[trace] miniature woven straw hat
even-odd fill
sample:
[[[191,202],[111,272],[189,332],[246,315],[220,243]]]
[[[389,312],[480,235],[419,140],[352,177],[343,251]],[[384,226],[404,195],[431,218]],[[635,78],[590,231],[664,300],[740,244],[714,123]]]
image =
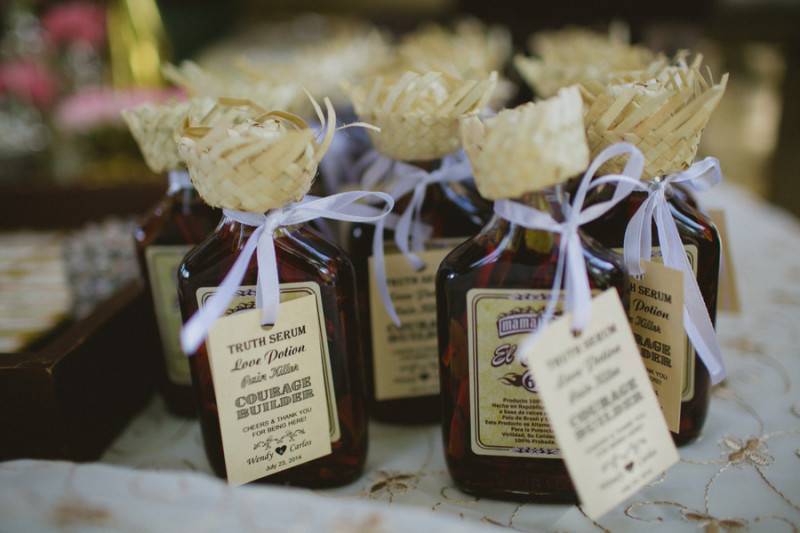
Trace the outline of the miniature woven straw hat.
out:
[[[331,101],[326,98],[327,118],[317,104],[313,102],[321,124],[322,138],[299,117],[288,112],[278,111],[266,112],[255,104],[234,100],[223,100],[218,107],[197,125],[185,124],[178,151],[186,164],[195,187],[203,199],[211,206],[236,210],[262,213],[301,199],[308,192],[315,176],[319,162],[329,147],[334,133],[336,118]]]
[[[194,96],[212,98],[226,97],[250,101],[265,109],[281,109],[293,112],[306,109],[308,101],[301,86],[295,83],[281,83],[260,79],[254,79],[229,68],[222,73],[212,73],[189,61],[183,61],[180,66],[166,65],[163,69],[165,77],[174,84],[181,87]]]
[[[655,54],[647,48],[628,44],[627,38],[612,30],[608,35],[578,28],[569,28],[562,30],[537,34],[531,40],[531,49],[539,58],[530,58],[516,55],[514,62],[517,69],[525,80],[540,97],[549,97],[556,93],[560,88],[575,84],[606,83],[612,77],[628,72],[636,72],[646,69],[656,58]]]
[[[205,51],[198,60],[203,67],[215,72],[236,73],[249,83],[282,86],[289,81],[304,88],[317,98],[329,97],[337,109],[350,104],[340,85],[343,81],[353,81],[372,74],[392,58],[393,51],[385,34],[370,24],[360,20],[332,16],[304,15],[280,22],[271,21],[254,27]],[[308,100],[302,97],[302,91],[300,99],[294,101],[292,107],[270,106],[264,107],[290,110],[306,118],[312,118],[314,111]]]
[[[493,117],[483,120],[477,117],[469,117],[461,121],[461,133],[465,151],[471,162],[477,187],[482,196],[491,200],[513,198],[560,183],[584,170],[589,165],[589,152],[584,131],[582,98],[577,87],[561,89],[556,96],[536,103],[527,103],[516,108],[502,111]]]
[[[484,108],[495,86],[497,77],[495,72],[482,80],[461,80],[436,72],[421,74],[408,71],[391,83],[381,76],[361,85],[346,85],[357,115],[362,120],[380,128],[380,133],[369,131],[373,145],[379,152],[395,160],[414,161],[435,160],[455,151],[460,147],[459,120],[463,117],[477,114]]]
[[[625,83],[607,86],[604,91],[591,97],[584,119],[589,145],[593,157],[610,144],[622,141],[633,143],[645,154],[646,162],[643,179],[671,174],[688,168],[694,160],[703,130],[724,93],[728,78],[725,74],[718,83],[714,83],[710,73],[707,80],[699,70],[702,57],[698,56],[690,67],[680,60],[681,65],[665,67],[655,78],[643,83]],[[612,160],[602,168],[607,172],[619,172],[625,164],[623,160]]]
[[[438,25],[427,25],[405,37],[397,49],[398,62],[403,71],[428,72],[441,72],[451,77],[463,80],[485,78],[493,72],[503,70],[512,50],[511,37],[507,29],[500,26],[485,26],[477,19],[465,19],[458,22],[452,31]],[[510,81],[498,75],[497,84],[487,104],[491,109],[501,109],[516,91],[516,86]]]
[[[139,147],[149,168],[154,172],[160,173],[184,167],[179,155],[175,135],[176,129],[181,126],[186,117],[203,117],[213,106],[215,101],[208,99],[193,99],[188,101],[159,105],[147,103],[130,109],[123,110],[122,115]]]
[[[511,38],[507,29],[499,26],[487,27],[477,20],[465,19],[457,23],[452,31],[437,25],[427,25],[405,37],[399,46],[397,52],[402,62],[406,64],[409,70],[424,72],[430,71],[441,72],[460,79],[478,79],[489,75],[494,71],[502,70],[511,53]]]
[[[332,39],[314,46],[299,47],[288,55],[280,56],[265,54],[250,54],[235,61],[235,65],[253,79],[261,82],[277,84],[282,80],[292,80],[300,84],[314,96],[327,95],[336,106],[349,106],[349,101],[342,87],[342,82],[351,82],[371,75],[390,62],[390,48],[384,35],[374,30],[367,32],[357,32],[353,34],[338,34]],[[305,112],[309,112],[308,99],[300,101],[306,106]]]

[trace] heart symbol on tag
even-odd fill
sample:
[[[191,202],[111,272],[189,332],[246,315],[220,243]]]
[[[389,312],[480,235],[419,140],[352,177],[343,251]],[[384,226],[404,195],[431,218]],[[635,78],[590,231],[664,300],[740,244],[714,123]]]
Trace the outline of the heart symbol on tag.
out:
[[[633,468],[634,464],[633,462],[629,462],[629,463],[624,466],[626,467],[624,467],[626,471],[631,472]]]
[[[275,449],[275,452],[279,454],[279,455],[283,455],[287,449],[287,446],[285,445],[281,446],[280,446]]]

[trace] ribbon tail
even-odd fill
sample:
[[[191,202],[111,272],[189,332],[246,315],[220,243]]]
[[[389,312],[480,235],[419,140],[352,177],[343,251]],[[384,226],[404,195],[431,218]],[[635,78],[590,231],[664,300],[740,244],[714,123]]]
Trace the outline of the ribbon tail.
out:
[[[637,210],[627,225],[624,236],[623,254],[626,267],[631,275],[640,275],[643,273],[640,261],[643,251],[643,233],[650,234],[649,221],[647,214],[647,210],[648,202],[644,202]]]
[[[582,332],[587,326],[591,317],[591,289],[589,284],[585,261],[582,252],[582,247],[579,236],[576,232],[571,235],[567,244],[567,258],[565,266],[566,270],[567,294],[568,298],[566,311],[572,313],[572,329],[576,332]]]
[[[396,245],[398,249],[404,256],[411,266],[416,270],[422,270],[425,266],[424,262],[415,254],[409,249],[409,238],[415,210],[418,200],[425,193],[423,188],[421,194],[418,186],[414,191],[412,198],[405,210],[400,217],[395,228],[394,239]]]
[[[716,333],[700,290],[684,248],[676,225],[665,201],[663,206],[658,206],[656,223],[661,245],[664,264],[669,267],[678,269],[683,272],[684,286],[684,328],[698,355],[710,374],[712,384],[717,384],[725,378],[726,373],[722,356]]]
[[[414,214],[411,233],[411,248],[415,254],[424,251],[424,240],[422,237],[422,233],[421,229],[423,224],[421,216],[421,205],[418,205]]]
[[[372,248],[374,276],[380,297],[387,313],[394,324],[399,327],[401,322],[398,316],[389,292],[385,267],[383,239],[384,229],[384,219],[382,218],[376,222]]]
[[[709,373],[712,384],[717,385],[727,376],[720,347],[712,324],[706,308],[696,309],[696,297],[688,296],[686,300],[693,301],[695,305],[685,305],[684,312],[685,330],[699,356]],[[698,301],[703,302],[701,296]]]
[[[192,355],[206,338],[210,329],[215,321],[223,315],[246,273],[250,260],[256,249],[260,236],[264,230],[263,226],[254,231],[248,239],[242,251],[224,279],[208,302],[191,317],[182,328],[180,338],[182,348],[185,354]]]
[[[261,310],[261,326],[273,326],[277,321],[280,302],[280,290],[278,270],[273,233],[273,229],[269,226],[262,233],[259,239],[257,250],[258,276],[256,293],[257,305]]]

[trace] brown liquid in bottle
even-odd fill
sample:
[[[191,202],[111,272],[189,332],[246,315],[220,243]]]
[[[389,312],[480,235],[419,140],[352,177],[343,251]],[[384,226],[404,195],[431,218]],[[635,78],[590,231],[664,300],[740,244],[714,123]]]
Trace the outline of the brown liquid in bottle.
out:
[[[177,190],[171,189],[147,215],[136,229],[134,234],[140,266],[153,300],[154,306],[160,305],[158,297],[154,292],[147,265],[147,248],[151,246],[175,247],[176,253],[183,254],[181,247],[186,246],[187,251],[191,246],[198,244],[213,231],[221,216],[221,212],[206,205],[191,185]],[[161,390],[167,406],[170,411],[180,416],[193,417],[196,413],[191,383],[174,381],[167,369],[169,355],[162,353],[162,363]],[[177,299],[177,270],[171,277],[172,292]],[[176,329],[173,333],[176,339],[179,333]],[[163,248],[169,253],[169,248]],[[161,346],[166,346],[162,341]]]
[[[712,322],[715,325],[720,261],[720,241],[718,233],[712,222],[698,210],[683,202],[676,194],[668,195],[670,208],[684,246],[692,245],[696,247],[696,255],[697,281]],[[694,441],[699,436],[707,416],[710,398],[710,375],[695,352],[694,359],[693,394],[681,401],[680,432],[672,437],[678,446]],[[647,193],[636,191],[631,194],[606,214],[591,223],[584,226],[586,232],[608,248],[619,249],[623,247],[624,235],[628,222],[647,197]],[[658,237],[655,225],[653,223],[652,246],[658,246]],[[610,191],[602,191],[599,196],[610,195]]]
[[[350,230],[350,252],[356,271],[358,286],[359,310],[363,327],[362,334],[365,352],[367,396],[370,414],[377,420],[394,423],[409,424],[431,423],[440,420],[441,402],[439,394],[421,396],[398,399],[376,400],[374,369],[374,359],[370,313],[369,278],[368,260],[372,253],[372,241],[374,233],[374,225],[356,224]],[[421,220],[432,228],[431,239],[464,237],[476,233],[490,216],[491,203],[481,198],[475,190],[463,183],[429,184],[421,212]],[[384,233],[384,241],[387,245],[387,252],[396,251],[394,244],[394,231],[386,229]],[[403,213],[410,198],[410,193],[397,202],[393,213],[399,215]],[[413,163],[431,171],[434,165]],[[434,350],[430,357],[435,361],[437,355]]]
[[[477,394],[470,375],[469,336],[474,334],[468,322],[468,292],[472,289],[512,289],[549,291],[554,281],[559,247],[559,235],[542,231],[526,229],[496,216],[478,234],[453,250],[441,264],[437,276],[437,293],[441,388],[443,411],[442,425],[447,465],[451,475],[460,489],[479,496],[542,502],[575,502],[577,497],[563,461],[559,458],[477,454],[473,448],[471,425],[480,414],[473,412],[472,394]],[[591,290],[616,289],[627,306],[627,275],[620,258],[602,247],[590,238],[581,235]],[[526,196],[526,202],[541,208],[547,205],[544,194]],[[492,357],[491,353],[479,353],[479,357]]]
[[[303,282],[316,282],[320,287],[341,437],[332,445],[332,453],[258,480],[264,482],[312,487],[323,487],[343,485],[355,479],[363,470],[367,449],[367,420],[362,385],[362,356],[355,298],[355,279],[352,264],[343,251],[306,226],[302,225],[277,229],[274,239],[280,283]],[[199,288],[219,286],[254,229],[224,218],[214,233],[187,256],[179,272],[180,303],[184,322],[198,310],[197,293]],[[226,472],[217,406],[206,347],[203,343],[191,357],[191,369],[206,453],[216,473],[223,478]],[[258,269],[254,254],[241,285],[256,285]]]

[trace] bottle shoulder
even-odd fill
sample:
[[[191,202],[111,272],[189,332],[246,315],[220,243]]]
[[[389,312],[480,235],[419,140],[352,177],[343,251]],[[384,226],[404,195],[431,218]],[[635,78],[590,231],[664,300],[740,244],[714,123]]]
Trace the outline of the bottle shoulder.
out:
[[[718,231],[709,217],[698,208],[693,206],[676,196],[670,197],[670,208],[683,241],[690,240],[703,241],[709,246],[719,248],[720,242]]]
[[[137,226],[135,233],[135,239],[140,249],[153,244],[187,244],[194,245],[203,241],[214,229],[221,217],[221,212],[205,204],[197,195],[184,197],[179,192],[165,195],[145,216]]]

